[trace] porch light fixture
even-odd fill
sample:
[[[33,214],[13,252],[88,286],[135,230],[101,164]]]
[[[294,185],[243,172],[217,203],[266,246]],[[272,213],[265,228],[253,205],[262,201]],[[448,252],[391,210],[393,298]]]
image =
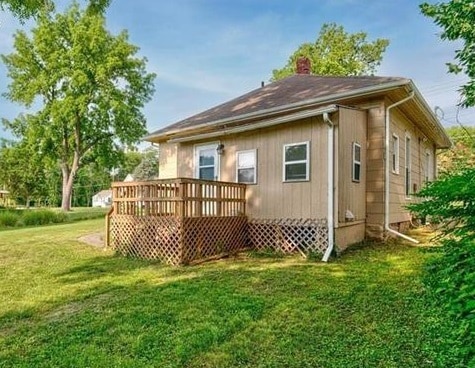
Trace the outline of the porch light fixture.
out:
[[[216,149],[218,155],[222,155],[224,152],[224,144],[220,144],[222,143],[218,144],[217,148]]]

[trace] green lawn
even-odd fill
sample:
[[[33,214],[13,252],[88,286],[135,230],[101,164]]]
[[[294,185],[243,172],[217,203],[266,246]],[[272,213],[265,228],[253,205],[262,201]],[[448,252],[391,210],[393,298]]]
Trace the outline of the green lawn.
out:
[[[372,246],[348,252],[341,258],[328,264],[306,261],[297,256],[279,258],[246,255],[196,266],[174,268],[156,263],[116,257],[110,252],[77,242],[79,236],[104,228],[104,220],[91,220],[69,224],[0,232],[0,367],[346,367],[450,367],[450,359],[445,352],[444,340],[449,328],[438,310],[430,307],[420,280],[421,265],[431,254],[419,248],[399,245]]]

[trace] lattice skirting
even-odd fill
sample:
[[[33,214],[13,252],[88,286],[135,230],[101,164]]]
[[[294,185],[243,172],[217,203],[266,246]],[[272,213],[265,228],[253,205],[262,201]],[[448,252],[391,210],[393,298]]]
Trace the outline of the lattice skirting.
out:
[[[110,222],[110,246],[120,254],[147,259],[158,259],[166,263],[174,265],[184,264],[240,250],[246,246],[247,232],[247,220],[245,216],[227,217],[208,217],[179,219],[171,216],[152,216],[112,215]]]
[[[270,249],[287,253],[299,251],[307,254],[313,252],[322,253],[328,248],[328,228],[326,219],[251,219],[248,224],[249,240],[252,247],[259,250]]]

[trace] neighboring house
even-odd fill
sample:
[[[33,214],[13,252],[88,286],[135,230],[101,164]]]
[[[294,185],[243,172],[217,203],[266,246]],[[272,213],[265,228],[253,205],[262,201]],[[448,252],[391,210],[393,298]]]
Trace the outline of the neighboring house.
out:
[[[9,191],[5,190],[0,190],[0,206],[7,206],[8,202]]]
[[[133,175],[129,173],[130,174],[127,174],[123,181],[124,182],[133,182],[134,180],[134,179]]]
[[[415,200],[413,194],[436,175],[436,150],[451,147],[451,142],[443,128],[412,81],[406,78],[369,76],[359,77],[329,77],[310,75],[302,72],[262,87],[237,98],[154,132],[144,139],[160,144],[160,179],[185,177],[247,183],[246,215],[251,219],[264,219],[278,223],[286,219],[326,219],[331,230],[329,252],[335,244],[342,249],[367,237],[384,239],[390,232],[398,236],[411,221],[411,216],[405,206]]]
[[[92,198],[92,207],[106,207],[111,206],[112,202],[112,190],[108,189],[110,190],[103,190],[95,194]]]

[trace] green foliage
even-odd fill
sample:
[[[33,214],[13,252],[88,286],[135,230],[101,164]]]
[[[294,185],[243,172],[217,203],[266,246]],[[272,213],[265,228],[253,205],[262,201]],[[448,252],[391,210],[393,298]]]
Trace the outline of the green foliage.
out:
[[[28,207],[31,199],[39,197],[46,182],[47,173],[41,155],[39,155],[34,146],[28,139],[24,139],[19,142],[15,142],[5,143],[0,149],[0,186],[7,188],[13,198],[20,198],[23,203]]]
[[[76,2],[63,14],[41,15],[30,37],[23,31],[16,32],[14,44],[15,52],[1,57],[6,66],[11,80],[6,97],[27,107],[39,99],[43,105],[37,113],[25,119],[17,119],[7,124],[11,131],[19,137],[26,137],[37,144],[37,151],[47,155],[50,161],[57,163],[61,170],[63,185],[62,208],[68,210],[73,182],[80,167],[89,162],[99,162],[105,167],[113,167],[118,161],[123,146],[134,145],[145,133],[145,118],[141,110],[150,99],[154,91],[153,82],[155,75],[146,71],[146,59],[137,57],[138,48],[128,42],[128,34],[124,31],[115,37],[106,30],[104,15],[100,12],[80,9]],[[98,0],[94,4],[103,3]]]
[[[48,0],[0,0],[0,10],[5,10],[6,9],[10,11],[15,15],[22,20],[36,15],[42,11],[47,10],[51,10],[54,5],[52,1]]]
[[[278,80],[296,73],[296,60],[303,56],[311,60],[311,73],[318,75],[326,75],[347,76],[372,75],[380,64],[382,60],[383,54],[389,44],[388,39],[378,39],[373,42],[367,41],[367,34],[364,32],[359,32],[352,34],[347,33],[342,26],[339,26],[333,23],[323,25],[317,38],[314,43],[304,43],[291,55],[286,65],[281,69],[277,69],[273,70],[272,80]]]
[[[20,218],[20,214],[19,213],[15,211],[5,210],[0,210],[0,228],[5,227],[12,227],[16,226]]]
[[[22,223],[26,226],[36,226],[49,224],[63,222],[66,218],[59,213],[51,210],[40,209],[42,210],[36,210],[26,211],[21,218]]]
[[[453,349],[458,351],[460,367],[475,366],[475,346],[473,342],[475,337],[475,186],[475,167],[469,167],[447,175],[423,188],[419,194],[423,201],[408,207],[419,216],[429,218],[431,222],[439,223],[441,234],[440,242],[442,246],[439,250],[440,256],[428,266],[426,279],[428,284],[434,292],[438,303],[442,302],[448,315],[454,326],[454,336],[452,342]]]
[[[443,31],[440,37],[444,40],[457,41],[462,43],[462,47],[457,49],[455,53],[456,63],[447,63],[448,71],[456,74],[461,72],[468,76],[469,80],[466,84],[462,86],[461,91],[463,98],[462,105],[466,107],[475,106],[475,53],[474,49],[475,43],[475,8],[473,0],[452,0],[445,2],[438,2],[434,4],[430,4],[426,2],[420,5],[421,10],[423,14],[433,19],[436,24],[442,27]]]
[[[475,127],[451,127],[446,129],[446,130],[452,141],[453,145],[450,149],[440,152],[438,159],[439,170],[441,174],[447,174],[452,172],[458,172],[464,168],[467,167],[475,166]]]
[[[97,208],[85,207],[87,208],[75,208],[71,211],[66,213],[55,209],[23,209],[19,210],[9,209],[0,209],[0,230],[11,227],[38,226],[50,224],[64,223],[88,220],[101,218],[102,220],[109,209]]]
[[[134,180],[139,181],[158,179],[159,169],[158,150],[152,147],[146,150],[142,155],[142,158],[139,164],[134,168],[133,174]]]
[[[53,0],[0,0],[0,9],[3,10],[7,9],[20,19],[23,20],[38,15],[42,12],[46,12],[53,11],[55,6]],[[110,4],[111,0],[90,0],[87,8],[89,12],[102,13],[106,8]]]

